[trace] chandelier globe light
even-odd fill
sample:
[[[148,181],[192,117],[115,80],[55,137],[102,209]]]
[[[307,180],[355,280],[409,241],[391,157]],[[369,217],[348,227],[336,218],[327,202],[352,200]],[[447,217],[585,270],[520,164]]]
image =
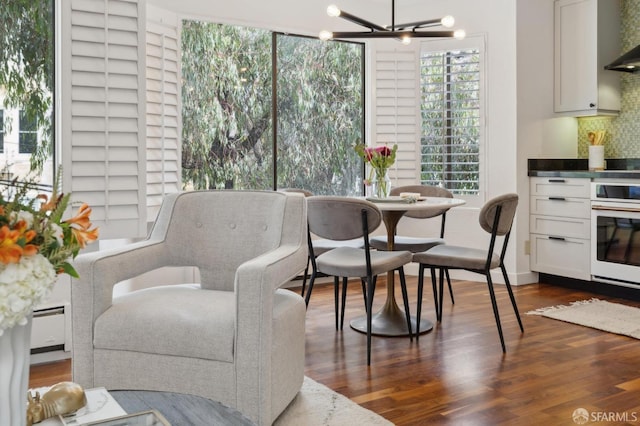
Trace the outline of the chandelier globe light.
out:
[[[465,31],[461,29],[451,30],[455,23],[454,17],[450,15],[445,16],[440,19],[433,19],[401,24],[395,24],[395,0],[391,0],[391,25],[380,26],[342,10],[334,4],[327,6],[327,14],[332,17],[339,17],[366,28],[368,31],[350,31],[332,32],[324,30],[319,33],[320,40],[343,39],[370,38],[394,38],[399,40],[404,44],[409,44],[413,38],[449,38],[464,39],[466,35]],[[433,27],[443,27],[449,30],[424,30]]]

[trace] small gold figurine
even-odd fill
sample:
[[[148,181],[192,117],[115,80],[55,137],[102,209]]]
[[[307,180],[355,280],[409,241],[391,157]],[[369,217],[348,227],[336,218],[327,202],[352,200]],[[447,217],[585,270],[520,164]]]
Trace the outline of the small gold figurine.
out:
[[[87,401],[85,393],[81,386],[72,382],[62,382],[53,386],[46,392],[41,397],[39,392],[35,392],[35,397],[28,391],[27,426],[31,426],[48,418],[58,415],[65,415],[76,411],[86,405]]]

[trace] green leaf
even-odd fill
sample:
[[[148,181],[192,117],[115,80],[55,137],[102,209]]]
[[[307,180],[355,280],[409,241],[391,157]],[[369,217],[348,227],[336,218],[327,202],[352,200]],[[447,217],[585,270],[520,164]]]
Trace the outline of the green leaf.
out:
[[[67,274],[74,278],[79,278],[79,275],[73,266],[67,262],[65,262],[60,266],[62,266],[62,270]]]

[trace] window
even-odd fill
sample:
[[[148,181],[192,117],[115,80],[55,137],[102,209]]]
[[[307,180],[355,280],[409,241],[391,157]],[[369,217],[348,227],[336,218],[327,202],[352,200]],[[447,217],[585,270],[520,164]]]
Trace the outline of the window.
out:
[[[364,102],[363,65],[364,49],[362,44],[343,42],[323,42],[313,38],[276,33],[260,29],[193,21],[182,21],[182,157],[183,185],[188,189],[228,188],[245,189],[303,188],[318,194],[337,195],[360,195],[362,183],[362,164],[352,147],[364,139]]]
[[[277,131],[276,135],[277,187],[302,188],[309,190],[315,194],[353,196],[362,194],[362,161],[355,153],[353,148],[364,136],[363,77],[363,48],[361,44],[345,42],[328,42],[306,37],[277,34]]]
[[[36,121],[33,117],[28,117],[25,111],[21,110],[19,116],[19,154],[32,154],[35,150],[38,142]]]
[[[421,146],[421,183],[430,185],[443,186],[458,196],[479,196],[481,191],[483,115],[482,84],[482,51],[479,47],[435,50],[423,48],[421,55],[421,86],[422,94],[421,109],[422,123]]]
[[[0,22],[9,23],[0,33],[0,61],[3,65],[0,69],[0,107],[4,112],[2,130],[2,152],[0,156],[0,163],[7,166],[14,177],[34,179],[48,189],[53,183],[54,169],[53,165],[54,125],[53,113],[54,97],[54,45],[55,41],[54,16],[55,0],[4,1],[0,7]]]

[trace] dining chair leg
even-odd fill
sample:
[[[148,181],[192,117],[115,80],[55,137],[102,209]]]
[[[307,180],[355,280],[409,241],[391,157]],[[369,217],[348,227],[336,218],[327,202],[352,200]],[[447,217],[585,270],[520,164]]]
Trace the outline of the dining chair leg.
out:
[[[444,283],[444,278],[446,269],[444,268],[439,268],[439,293],[438,291],[439,307],[440,321],[442,320],[443,310],[443,305]]]
[[[310,259],[308,258],[307,264],[304,271],[302,287],[301,292],[301,296],[304,297],[305,293],[306,284],[308,276],[309,267],[310,263]]]
[[[424,275],[424,271],[425,267],[423,264],[419,264],[418,284],[417,295],[416,323],[416,341],[419,341],[420,329],[421,314],[423,294]]]
[[[312,259],[312,271],[311,276],[309,280],[309,285],[305,295],[305,303],[307,307],[309,303],[315,280],[317,273],[317,268],[315,267],[315,263]]]
[[[375,290],[375,284],[372,276],[367,276],[367,310],[366,314],[367,318],[367,365],[369,366],[371,362],[371,341],[372,335],[371,331],[372,323],[372,314],[373,294]]]
[[[501,265],[501,269],[512,305],[520,328],[521,332],[525,332],[523,326],[517,305],[515,299],[509,279],[504,265]]]
[[[346,302],[347,291],[348,279],[347,277],[343,277],[342,288],[342,304],[341,311],[340,326],[340,330],[343,330],[344,319]]]
[[[403,299],[408,330],[410,338],[410,341],[413,341],[412,325],[411,324],[410,311],[406,283],[406,279],[403,267],[401,267],[398,269],[400,280]]]
[[[361,278],[362,293],[363,295],[365,310],[366,312],[367,306],[366,287],[366,282],[364,278]]]
[[[335,276],[334,277],[334,294],[335,316],[335,322],[336,330],[339,330],[339,277]]]
[[[452,286],[450,277],[448,269],[445,269],[446,277],[448,285],[449,292],[452,304],[456,304],[455,303]]]
[[[495,293],[492,280],[490,275],[490,271],[486,271],[486,277],[489,291],[495,318],[500,338],[503,353],[506,353],[506,347],[504,342],[504,338],[499,314],[498,309]]]
[[[436,280],[436,271],[434,267],[431,267],[430,270],[432,285],[434,301],[435,308],[437,321],[441,323],[441,317],[442,317],[439,304],[438,298],[438,294]]]

